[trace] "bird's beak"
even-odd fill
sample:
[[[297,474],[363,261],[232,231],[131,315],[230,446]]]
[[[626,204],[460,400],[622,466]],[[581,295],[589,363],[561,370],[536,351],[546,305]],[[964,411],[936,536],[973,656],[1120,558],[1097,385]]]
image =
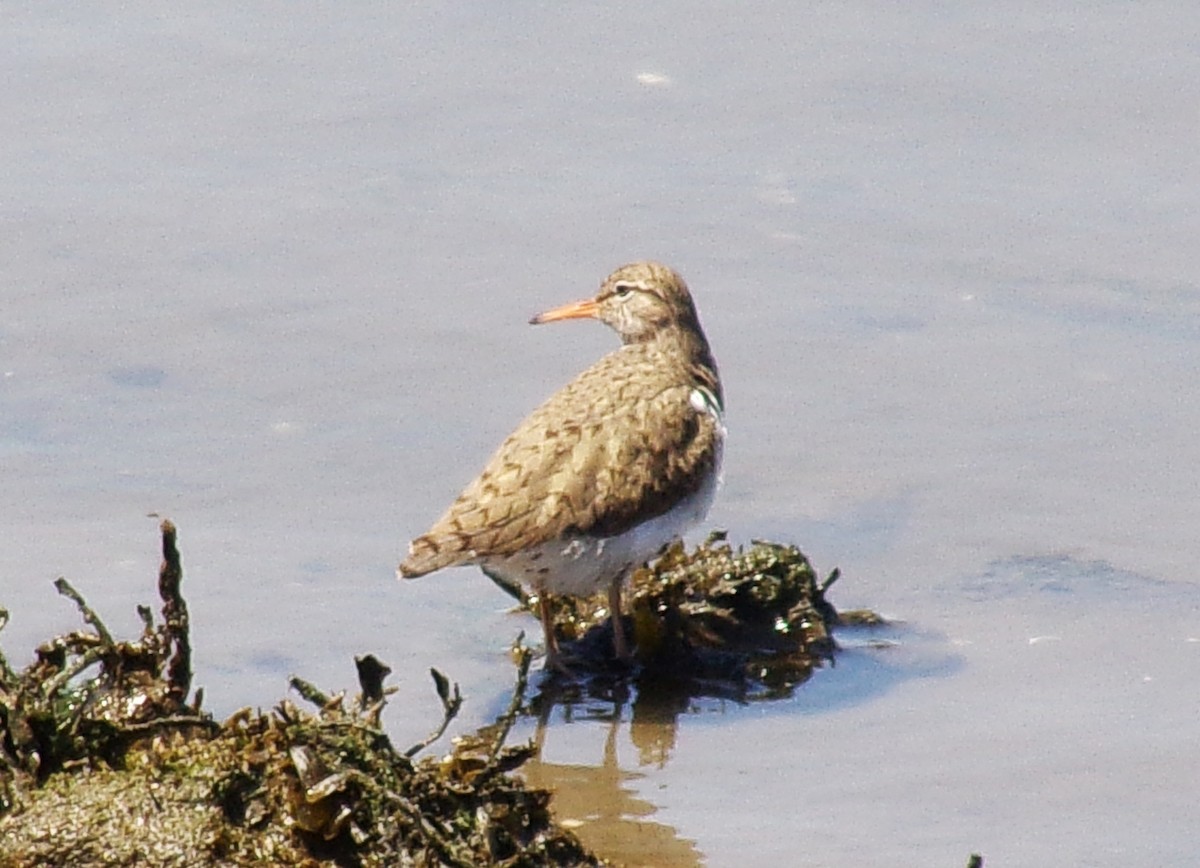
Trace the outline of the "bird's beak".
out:
[[[538,314],[530,319],[530,324],[539,324],[562,320],[580,318],[599,318],[599,305],[593,298],[567,304]]]

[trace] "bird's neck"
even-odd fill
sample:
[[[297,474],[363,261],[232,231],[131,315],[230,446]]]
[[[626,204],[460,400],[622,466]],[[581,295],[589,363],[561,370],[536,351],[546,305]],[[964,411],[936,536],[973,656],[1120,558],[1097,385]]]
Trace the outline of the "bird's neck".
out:
[[[677,366],[683,375],[695,386],[703,387],[715,396],[720,404],[724,406],[723,392],[717,366],[702,330],[697,326],[672,325],[660,330],[645,343],[652,354],[659,357],[664,364]]]

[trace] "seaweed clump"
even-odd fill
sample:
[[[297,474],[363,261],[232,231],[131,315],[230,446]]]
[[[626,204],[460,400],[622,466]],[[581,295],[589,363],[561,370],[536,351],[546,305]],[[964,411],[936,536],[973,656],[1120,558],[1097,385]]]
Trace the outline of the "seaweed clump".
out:
[[[690,552],[679,541],[668,548],[656,562],[633,573],[627,618],[636,641],[635,679],[640,687],[659,690],[669,683],[694,695],[711,694],[745,700],[785,697],[833,655],[836,645],[831,631],[840,618],[824,594],[840,575],[836,568],[822,582],[806,556],[797,547],[758,541],[747,547],[733,547],[719,530]],[[565,652],[573,657],[572,668],[585,676],[611,674],[612,624],[604,595],[591,598],[550,597],[556,625]],[[535,600],[522,595],[523,604],[532,608]]]
[[[244,709],[220,724],[203,711],[200,690],[189,700],[191,676],[187,612],[179,587],[182,577],[173,524],[163,521],[162,620],[156,625],[148,609],[140,608],[145,630],[136,641],[116,641],[79,594],[60,578],[59,591],[74,600],[90,627],[39,646],[35,662],[18,674],[0,655],[0,854],[4,865],[358,865],[598,865],[573,834],[553,824],[547,791],[529,789],[509,774],[533,754],[530,745],[507,747],[503,742],[522,703],[531,653],[519,646],[517,682],[509,712],[479,735],[459,740],[448,758],[415,757],[442,735],[462,703],[457,687],[435,670],[432,675],[444,708],[443,720],[428,738],[402,752],[394,748],[379,721],[390,690],[382,685],[388,668],[370,656],[358,659],[361,693],[352,700],[327,694],[297,678],[291,684],[316,710],[306,711],[285,699],[268,714]]]

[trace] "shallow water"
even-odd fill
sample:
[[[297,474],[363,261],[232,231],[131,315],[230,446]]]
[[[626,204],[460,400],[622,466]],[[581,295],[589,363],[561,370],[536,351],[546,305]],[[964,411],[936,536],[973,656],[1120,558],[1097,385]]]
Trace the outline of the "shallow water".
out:
[[[463,685],[463,731],[503,709],[512,673],[503,649],[534,620],[507,613],[508,599],[471,569],[400,584],[392,576],[400,555],[539,399],[615,344],[603,328],[580,324],[528,329],[530,312],[589,294],[613,266],[642,256],[664,259],[688,276],[725,379],[730,434],[712,526],[801,545],[821,570],[842,567],[835,604],[873,607],[899,619],[881,647],[859,632],[842,636],[846,651],[787,701],[749,706],[698,700],[668,724],[638,719],[634,708],[563,710],[520,731],[545,743],[530,778],[559,785],[559,810],[628,864],[962,865],[973,850],[1004,866],[1194,864],[1200,629],[1200,515],[1198,209],[1196,9],[1169,2],[1085,9],[1010,3],[1001,14],[920,2],[897,7],[589,7],[510,4],[503,13],[435,5],[316,7],[185,4],[154,12],[33,3],[8,10],[9,50],[0,57],[0,299],[0,528],[0,603],[13,613],[0,641],[13,661],[77,616],[50,584],[66,574],[116,629],[137,630],[135,603],[153,598],[158,512],[179,524],[200,682],[215,713],[275,700],[293,671],[329,688],[353,685],[352,655],[371,651],[392,665],[402,694],[388,712],[398,742],[422,737],[439,712],[426,672],[434,664]]]

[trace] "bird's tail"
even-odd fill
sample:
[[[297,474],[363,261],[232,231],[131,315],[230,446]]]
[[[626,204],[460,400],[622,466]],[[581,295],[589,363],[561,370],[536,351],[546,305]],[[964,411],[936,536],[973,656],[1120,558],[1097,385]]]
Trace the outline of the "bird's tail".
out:
[[[453,540],[440,540],[428,534],[415,539],[410,543],[408,555],[398,567],[397,573],[400,578],[416,578],[445,567],[462,563],[470,557],[453,545]]]

